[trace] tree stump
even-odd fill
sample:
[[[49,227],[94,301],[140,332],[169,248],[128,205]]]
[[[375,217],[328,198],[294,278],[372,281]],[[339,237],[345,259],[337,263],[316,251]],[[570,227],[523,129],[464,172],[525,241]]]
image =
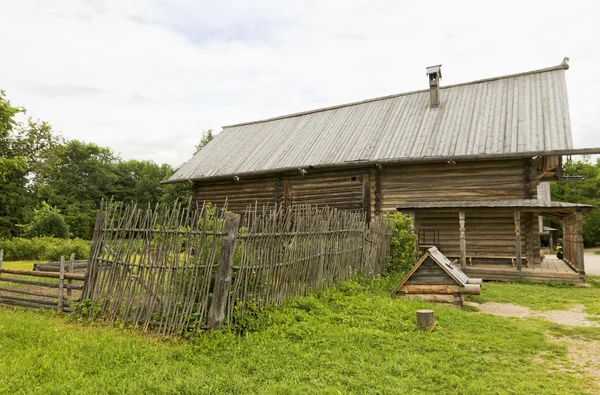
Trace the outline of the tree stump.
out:
[[[434,312],[433,310],[416,310],[416,318],[419,329],[426,331],[433,331],[435,327]]]

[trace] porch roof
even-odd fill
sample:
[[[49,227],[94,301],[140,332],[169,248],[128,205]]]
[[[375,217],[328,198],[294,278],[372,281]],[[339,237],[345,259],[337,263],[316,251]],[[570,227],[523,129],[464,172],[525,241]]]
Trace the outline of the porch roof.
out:
[[[472,200],[464,201],[447,201],[425,202],[417,202],[403,203],[397,206],[397,211],[414,210],[461,211],[465,209],[469,211],[490,210],[512,210],[519,209],[526,212],[536,212],[543,216],[556,217],[562,217],[567,216],[579,210],[588,211],[594,208],[592,205],[584,204],[561,202],[540,200],[536,199],[503,199],[499,200],[482,200],[476,201]]]

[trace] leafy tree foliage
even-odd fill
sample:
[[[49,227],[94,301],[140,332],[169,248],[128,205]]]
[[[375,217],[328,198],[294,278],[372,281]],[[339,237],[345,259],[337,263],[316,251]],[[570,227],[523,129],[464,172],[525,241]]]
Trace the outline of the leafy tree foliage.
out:
[[[62,215],[58,209],[49,205],[45,202],[42,202],[42,207],[39,209],[34,209],[34,214],[32,222],[25,227],[25,235],[29,237],[40,237],[45,236],[61,238],[69,238],[69,230]]]
[[[208,130],[204,130],[199,144],[195,146],[195,148],[194,155],[201,151],[209,142],[213,140],[214,136],[213,135],[213,130],[214,129],[210,128]]]
[[[589,156],[580,161],[568,161],[563,168],[565,176],[583,176],[585,181],[568,181],[551,184],[552,200],[559,201],[588,204],[600,206],[600,159],[593,164]],[[594,210],[584,216],[583,227],[584,242],[586,246],[591,246],[600,244],[600,210]]]
[[[386,266],[386,272],[405,272],[412,268],[417,258],[416,249],[417,236],[411,232],[412,223],[410,218],[400,213],[396,213],[388,219],[393,225],[394,229],[390,245],[390,259]]]
[[[20,236],[25,230],[27,235],[51,233],[65,235],[60,220],[64,223],[73,236],[87,239],[91,238],[95,217],[101,201],[111,199],[132,202],[142,205],[173,204],[176,200],[187,201],[190,195],[190,186],[186,184],[159,184],[173,174],[174,170],[169,164],[157,164],[151,161],[122,160],[108,148],[76,140],[65,140],[55,133],[48,123],[30,120],[22,124],[16,118],[26,112],[23,108],[13,106],[6,98],[4,91],[0,91],[0,238]],[[205,131],[197,149],[201,149],[213,138],[212,130]],[[38,216],[46,212],[52,225],[46,223],[43,227]],[[30,224],[24,227],[17,224]]]

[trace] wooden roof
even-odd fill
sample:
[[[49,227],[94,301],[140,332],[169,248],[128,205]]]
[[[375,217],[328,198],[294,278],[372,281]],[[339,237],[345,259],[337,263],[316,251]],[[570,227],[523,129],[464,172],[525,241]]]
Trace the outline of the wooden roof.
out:
[[[420,267],[426,260],[429,257],[460,286],[466,285],[469,277],[465,274],[453,263],[435,247],[432,247],[426,252],[402,281],[392,292],[392,294],[397,293],[400,289]]]
[[[418,160],[433,161],[445,158],[463,159],[512,155],[529,155],[569,150],[573,148],[565,76],[568,65],[566,60],[558,66],[517,74],[440,87],[440,107],[429,107],[429,89],[393,95],[225,127],[212,141],[174,174],[168,182],[221,178],[318,168]]]

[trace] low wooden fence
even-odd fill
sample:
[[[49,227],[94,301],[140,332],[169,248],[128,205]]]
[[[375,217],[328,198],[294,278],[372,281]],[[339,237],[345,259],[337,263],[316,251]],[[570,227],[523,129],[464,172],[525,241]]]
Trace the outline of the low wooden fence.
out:
[[[293,297],[349,279],[358,272],[368,276],[379,274],[388,253],[391,231],[389,223],[382,218],[377,218],[368,226],[364,214],[307,206],[292,207],[287,210],[279,208],[252,208],[242,217],[206,204],[192,209],[179,206],[169,209],[156,210],[111,204],[98,214],[82,298],[91,301],[90,319],[102,319],[110,323],[119,322],[168,335],[175,335],[187,330],[220,328],[236,314],[242,314],[249,302],[261,307],[280,303]]]
[[[85,275],[73,273],[74,266],[74,253],[68,263],[62,256],[57,272],[19,270],[2,268],[4,251],[0,250],[0,304],[26,307],[54,309],[58,311],[69,312],[73,311],[73,304],[79,302]]]

